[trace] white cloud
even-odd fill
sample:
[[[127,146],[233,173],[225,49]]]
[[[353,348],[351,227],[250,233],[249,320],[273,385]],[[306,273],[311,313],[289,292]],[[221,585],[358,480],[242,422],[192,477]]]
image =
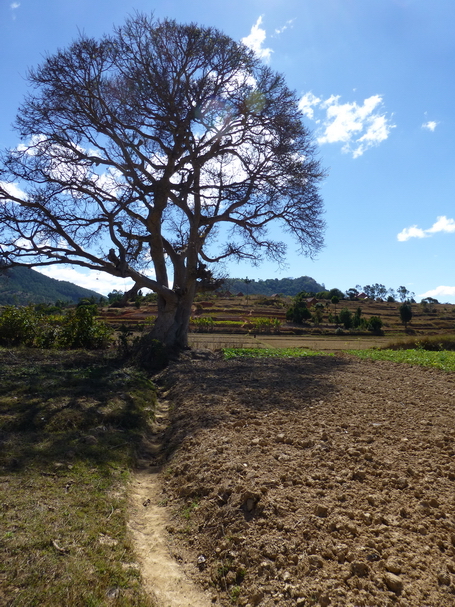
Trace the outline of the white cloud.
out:
[[[314,107],[320,104],[322,100],[314,95],[313,93],[309,92],[301,98],[298,106],[300,110],[304,115],[310,119],[314,119],[314,111],[313,107]]]
[[[317,97],[310,92],[301,97],[299,104],[299,108],[305,116],[321,125],[318,143],[322,144],[329,143],[343,143],[342,152],[351,153],[355,159],[362,155],[369,149],[385,141],[394,127],[389,118],[381,111],[383,103],[382,97],[376,94],[364,100],[362,106],[355,102],[340,104],[340,96],[332,95],[325,101]],[[317,109],[322,118],[315,118]],[[325,118],[321,115],[325,111]]]
[[[435,132],[434,131],[436,127],[439,123],[435,121],[430,121],[426,123],[424,123],[422,124],[422,128],[427,129],[433,132]]]
[[[411,238],[425,238],[427,235],[424,230],[420,229],[415,225],[408,228],[403,229],[397,236],[398,241],[403,242],[407,241]]]
[[[397,236],[398,241],[404,242],[412,238],[424,238],[440,232],[451,233],[455,233],[455,220],[444,216],[438,216],[436,222],[429,228],[425,230],[420,229],[416,225],[403,229]]]
[[[439,216],[433,226],[426,231],[430,234],[432,233],[443,232],[451,233],[455,232],[455,220],[448,218],[445,216]]]
[[[2,181],[0,181],[0,190],[4,190],[7,194],[14,198],[25,199],[27,197],[25,193],[18,186],[13,183],[9,183]]]
[[[133,286],[133,280],[118,278],[110,275],[104,272],[96,271],[89,271],[83,272],[67,266],[49,266],[47,267],[36,267],[35,270],[51,278],[64,281],[68,281],[84,288],[93,290],[101,294],[105,295],[114,290],[126,291]]]
[[[242,38],[242,42],[249,48],[253,50],[259,58],[269,62],[273,50],[269,48],[263,48],[263,44],[265,40],[266,36],[266,31],[259,26],[262,24],[262,16],[260,16],[257,21],[255,25],[252,26],[250,33],[247,37]]]
[[[437,299],[443,296],[455,297],[455,286],[439,286],[434,289],[428,291],[418,296],[422,298],[432,297]]]

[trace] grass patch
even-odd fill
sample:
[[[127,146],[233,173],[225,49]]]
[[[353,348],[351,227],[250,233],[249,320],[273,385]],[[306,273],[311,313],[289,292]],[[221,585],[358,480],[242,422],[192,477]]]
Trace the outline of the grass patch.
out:
[[[248,357],[251,358],[288,358],[314,356],[324,355],[325,356],[333,356],[333,354],[301,348],[224,348],[223,353],[224,359],[227,360],[234,358]]]
[[[433,336],[414,337],[409,339],[388,343],[385,349],[398,350],[417,349],[431,351],[455,351],[455,335],[435,335]]]
[[[364,359],[377,360],[385,360],[398,363],[402,363],[440,369],[447,372],[455,372],[455,352],[451,351],[430,351],[415,349],[408,349],[406,350],[351,350],[349,353]]]
[[[144,436],[153,417],[156,399],[154,387],[148,379],[134,369],[120,368],[101,354],[82,352],[60,352],[0,349],[0,604],[15,607],[37,606],[50,607],[55,605],[144,607],[153,605],[144,593],[127,528],[127,484]]]

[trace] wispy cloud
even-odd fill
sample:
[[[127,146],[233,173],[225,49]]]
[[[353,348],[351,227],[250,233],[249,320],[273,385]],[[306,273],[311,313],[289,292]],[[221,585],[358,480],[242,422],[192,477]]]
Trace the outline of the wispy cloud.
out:
[[[357,102],[345,103],[340,103],[340,96],[333,95],[326,100],[321,99],[310,92],[301,97],[299,104],[299,108],[305,116],[320,125],[319,130],[318,143],[322,144],[329,143],[343,143],[342,152],[351,153],[354,159],[361,156],[369,149],[378,145],[387,139],[394,126],[391,121],[383,111],[383,98],[378,94],[365,99],[360,106]]]
[[[443,296],[455,297],[455,286],[441,286],[443,285],[437,287],[419,295],[420,298],[432,297],[437,299]]]
[[[20,3],[16,2],[14,2],[10,4],[10,8],[12,12],[12,18],[15,19],[16,17],[16,12],[19,7],[20,7]]]
[[[286,22],[281,28],[277,28],[275,29],[275,33],[276,35],[280,35],[282,33],[287,29],[292,27],[295,20],[296,19],[292,19],[287,21]]]
[[[439,216],[434,224],[430,228],[423,230],[416,225],[403,229],[397,236],[398,241],[404,242],[412,238],[425,238],[440,232],[451,233],[455,233],[455,220],[444,216]]]
[[[264,48],[263,45],[265,41],[266,37],[266,33],[265,29],[261,28],[262,20],[262,16],[260,16],[257,21],[252,27],[249,35],[243,38],[242,37],[242,42],[248,47],[254,51],[258,57],[266,61],[270,60],[273,50],[269,48]]]
[[[435,132],[434,131],[439,123],[435,121],[428,121],[427,123],[423,123],[422,126],[422,128],[429,130],[433,132]]]

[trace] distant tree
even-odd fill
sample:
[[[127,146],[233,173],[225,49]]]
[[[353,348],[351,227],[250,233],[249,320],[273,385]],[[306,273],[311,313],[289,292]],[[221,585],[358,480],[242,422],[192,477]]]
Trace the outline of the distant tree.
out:
[[[383,322],[381,318],[377,316],[373,316],[368,319],[368,325],[367,323],[368,330],[369,330],[376,334],[381,334],[382,332]]]
[[[321,307],[317,304],[313,307],[313,311],[312,318],[315,324],[318,325],[323,321],[323,306]]]
[[[375,289],[375,296],[376,298],[385,299],[387,295],[388,289],[382,284],[376,284],[374,285]]]
[[[353,317],[352,322],[354,328],[357,328],[361,326],[362,322],[363,319],[361,318],[362,312],[362,310],[360,306],[356,309],[356,310]]]
[[[328,298],[330,299],[335,296],[339,298],[339,300],[343,300],[345,296],[343,292],[339,289],[337,288],[333,288],[329,290],[329,296]]]
[[[388,296],[387,301],[390,302],[395,302],[397,298],[397,295],[394,289],[392,288],[391,287],[388,291]]]
[[[428,303],[426,304],[434,305],[439,304],[439,301],[437,299],[430,297],[428,297],[421,300],[421,303]]]
[[[7,265],[45,266],[55,264],[76,265],[132,280],[137,288],[147,288],[157,293],[157,319],[148,338],[174,348],[186,347],[192,303],[197,292],[212,291],[220,284],[213,274],[216,263],[227,259],[256,261],[264,256],[279,262],[285,259],[286,245],[267,234],[271,221],[294,236],[302,254],[313,255],[321,248],[324,225],[318,188],[324,174],[317,157],[313,138],[302,121],[297,95],[287,87],[282,76],[263,64],[253,51],[213,28],[179,24],[139,14],[98,41],[82,34],[68,47],[46,57],[41,66],[29,72],[30,92],[19,110],[16,127],[23,141],[0,158],[0,252]],[[144,337],[143,352],[151,351]],[[219,237],[223,226],[227,228],[225,238]]]
[[[306,302],[302,299],[298,299],[298,295],[295,300],[293,305],[287,310],[286,315],[286,320],[293,322],[297,324],[302,324],[304,320],[308,320],[313,316],[307,306]]]
[[[341,324],[343,324],[344,328],[346,329],[350,329],[353,325],[352,313],[351,312],[348,308],[344,308],[340,311],[339,316],[339,320]]]
[[[333,295],[331,298],[331,301],[334,306],[335,312],[335,316],[336,314],[336,307],[340,300],[340,299],[337,295]]]
[[[356,299],[358,296],[359,295],[359,291],[355,288],[351,288],[346,291],[346,297],[352,301]]]
[[[117,290],[113,290],[113,291],[109,293],[107,297],[108,297],[109,304],[117,303],[117,302],[121,301],[124,295],[124,292]]]
[[[407,289],[405,286],[401,286],[397,288],[397,293],[399,297],[401,302],[405,302],[410,300],[414,298],[415,294]]]
[[[319,299],[330,299],[329,292],[330,291],[320,291],[316,293],[316,298]]]
[[[411,304],[408,302],[404,302],[399,308],[399,310],[401,321],[405,326],[405,330],[407,330],[407,324],[411,321],[413,314]]]
[[[374,299],[375,297],[375,290],[373,286],[369,285],[365,285],[363,288],[363,292],[366,294],[369,299]]]

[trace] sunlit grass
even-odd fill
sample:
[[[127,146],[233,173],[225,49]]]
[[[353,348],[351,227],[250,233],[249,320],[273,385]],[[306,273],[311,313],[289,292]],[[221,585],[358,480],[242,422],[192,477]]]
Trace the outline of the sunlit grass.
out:
[[[375,360],[387,360],[392,362],[436,368],[449,372],[455,372],[455,352],[449,351],[429,351],[412,349],[404,350],[381,350],[372,349],[368,350],[349,350],[349,353],[364,359]],[[334,356],[334,353],[330,353],[302,348],[222,348],[223,354],[225,360],[237,358],[287,358],[317,356]]]
[[[363,359],[378,360],[383,360],[400,363],[436,368],[448,372],[455,372],[455,352],[451,351],[431,351],[411,349],[405,350],[351,350],[350,353]]]
[[[317,356],[323,355],[326,356],[333,356],[333,354],[329,354],[325,352],[316,351],[300,348],[224,348],[223,351],[224,359],[227,360],[235,358],[286,358]]]

